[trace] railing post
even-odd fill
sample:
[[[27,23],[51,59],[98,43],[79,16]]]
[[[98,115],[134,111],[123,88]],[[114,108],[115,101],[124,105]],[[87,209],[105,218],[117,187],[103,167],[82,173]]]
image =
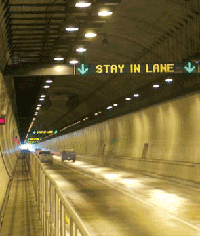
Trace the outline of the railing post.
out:
[[[57,193],[56,194],[56,236],[60,236],[59,233],[60,233],[59,230],[59,208],[60,210],[59,206],[60,204],[59,205],[60,201],[59,203],[59,197]]]
[[[73,224],[73,220],[70,216],[70,236],[74,236],[74,231]]]

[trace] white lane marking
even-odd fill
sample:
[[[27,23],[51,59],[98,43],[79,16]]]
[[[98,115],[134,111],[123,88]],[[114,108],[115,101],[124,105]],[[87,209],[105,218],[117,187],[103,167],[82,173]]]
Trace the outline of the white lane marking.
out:
[[[69,167],[67,164],[68,168],[69,168],[76,172],[77,172],[88,177],[92,179],[94,179],[112,188],[113,188],[118,191],[124,194],[141,202],[146,205],[147,205],[159,208],[161,211],[165,213],[172,218],[192,228],[198,231],[200,231],[200,228],[199,228],[176,216],[170,213],[156,205],[149,202],[144,201],[137,197],[130,194],[129,193],[117,188],[117,187],[114,186],[106,182],[100,180],[94,177],[87,174],[83,173],[80,171],[73,169],[75,168]],[[63,164],[62,162],[61,164]]]

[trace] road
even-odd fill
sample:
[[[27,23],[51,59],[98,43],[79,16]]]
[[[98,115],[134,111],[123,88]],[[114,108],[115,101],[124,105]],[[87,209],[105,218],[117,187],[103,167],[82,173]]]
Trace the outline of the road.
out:
[[[54,165],[43,164],[48,172],[56,181],[65,195],[73,205],[88,229],[96,235],[101,236],[194,236],[200,236],[200,190],[195,188],[186,186],[176,183],[135,173],[126,172],[106,167],[101,167],[96,165],[92,165],[79,161],[74,163],[65,161],[63,164],[58,156],[54,156]]]

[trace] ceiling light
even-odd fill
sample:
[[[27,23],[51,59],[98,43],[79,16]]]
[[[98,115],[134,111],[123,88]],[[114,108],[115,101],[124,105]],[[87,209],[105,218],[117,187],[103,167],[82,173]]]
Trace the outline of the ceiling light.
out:
[[[98,113],[96,113],[93,115],[98,115]]]
[[[44,98],[40,98],[39,101],[44,101],[45,99]]]
[[[46,96],[44,95],[39,96],[42,98],[43,98]]]
[[[96,37],[97,35],[98,34],[91,32],[89,32],[85,34],[85,37],[90,38]]]
[[[81,2],[77,2],[75,5],[75,7],[85,8],[90,6],[92,4],[90,2],[80,1]]]
[[[118,104],[113,104],[113,106],[118,106]]]
[[[41,107],[37,107],[36,110],[39,110],[40,108]]]
[[[153,86],[154,88],[158,88],[161,87],[157,84],[154,84]]]
[[[139,97],[139,94],[134,94],[134,97]]]
[[[113,108],[113,106],[109,106],[105,109],[109,109]]]
[[[173,80],[172,78],[168,78],[164,80],[166,81],[165,82],[169,83],[174,81]]]
[[[79,61],[75,60],[71,60],[70,63],[71,64],[73,65],[78,64]]]
[[[125,100],[132,100],[130,99],[132,98],[129,97],[125,98]]]
[[[38,104],[37,107],[40,107],[41,105],[42,104]]]
[[[105,11],[102,11],[98,12],[98,16],[109,16],[113,14],[113,12],[107,11],[103,10]]]
[[[67,26],[66,31],[71,32],[78,31],[80,29],[76,27],[68,27]]]
[[[46,85],[42,88],[49,88],[51,86]]]
[[[52,83],[52,80],[47,80],[44,82],[48,83]]]
[[[86,51],[88,49],[82,48],[84,47],[80,47],[76,49],[76,52],[82,53]]]
[[[57,61],[63,61],[65,59],[61,57],[55,57],[54,60]]]

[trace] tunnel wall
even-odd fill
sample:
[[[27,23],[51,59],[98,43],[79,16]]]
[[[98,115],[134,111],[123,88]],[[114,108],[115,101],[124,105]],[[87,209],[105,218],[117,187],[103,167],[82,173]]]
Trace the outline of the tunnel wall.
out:
[[[18,152],[19,152],[19,146],[17,142],[18,141],[13,141],[15,136],[19,137],[18,132],[18,130],[15,117],[13,112],[12,103],[2,75],[0,72],[0,117],[4,117],[5,119],[5,125],[0,125],[0,179],[1,183],[0,200],[0,208],[2,205],[3,201],[9,180],[12,175],[16,161]]]
[[[147,172],[200,182],[200,92],[193,94],[150,107],[142,110],[100,123],[66,135],[41,143],[44,146],[53,150],[61,151],[67,148],[73,148],[80,155],[79,158],[95,163],[129,169],[134,169]]]

